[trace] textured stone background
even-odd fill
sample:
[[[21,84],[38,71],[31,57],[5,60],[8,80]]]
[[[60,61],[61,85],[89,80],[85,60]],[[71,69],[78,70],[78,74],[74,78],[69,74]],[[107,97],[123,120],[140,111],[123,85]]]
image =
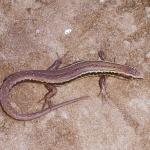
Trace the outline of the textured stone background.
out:
[[[144,80],[124,80],[112,77],[108,77],[107,82],[107,91],[109,94],[109,99],[103,104],[102,99],[99,95],[98,78],[95,76],[82,78],[58,87],[58,94],[52,99],[53,103],[57,103],[74,98],[86,95],[91,97],[85,101],[82,101],[65,107],[29,122],[20,122],[8,117],[0,108],[0,149],[7,150],[97,150],[148,150],[150,146],[150,50],[150,0],[0,0],[0,84],[2,84],[4,78],[14,72],[22,70],[35,69],[46,69],[56,60],[57,56],[56,52],[61,56],[68,52],[62,64],[66,65],[78,60],[98,60],[97,51],[103,46],[108,61],[116,60],[116,63],[127,64],[135,67],[144,74]],[[45,86],[34,83],[22,83],[14,88],[11,93],[12,105],[19,111],[26,112],[30,112],[40,108],[42,104],[36,103],[46,92]]]

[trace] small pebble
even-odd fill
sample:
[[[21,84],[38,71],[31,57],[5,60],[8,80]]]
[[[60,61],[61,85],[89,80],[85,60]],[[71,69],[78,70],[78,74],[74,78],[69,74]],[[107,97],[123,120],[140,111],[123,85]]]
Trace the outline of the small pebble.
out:
[[[67,35],[71,33],[72,31],[72,29],[68,28],[70,29],[66,29],[64,33],[66,34],[64,35]]]

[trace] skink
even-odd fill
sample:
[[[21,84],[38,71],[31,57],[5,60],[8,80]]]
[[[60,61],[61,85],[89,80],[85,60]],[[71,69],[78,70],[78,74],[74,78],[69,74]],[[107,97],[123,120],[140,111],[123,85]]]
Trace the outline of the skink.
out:
[[[81,99],[76,99],[69,101],[64,102],[60,104],[55,105],[50,108],[47,108],[41,111],[29,114],[21,114],[19,113],[11,106],[10,101],[8,96],[13,86],[19,83],[32,80],[36,82],[36,81],[45,83],[56,84],[60,84],[68,82],[73,80],[82,76],[86,76],[90,74],[99,74],[106,75],[104,74],[119,76],[126,78],[143,78],[143,77],[140,72],[139,72],[134,68],[126,65],[122,65],[114,63],[101,61],[84,61],[76,62],[67,66],[60,68],[57,67],[61,64],[57,59],[53,66],[49,67],[51,68],[47,70],[33,70],[23,71],[17,72],[11,75],[6,78],[1,86],[0,91],[0,102],[3,109],[8,115],[15,119],[20,120],[31,120],[39,117],[44,115],[53,110],[58,109],[58,108],[72,103],[80,100]]]

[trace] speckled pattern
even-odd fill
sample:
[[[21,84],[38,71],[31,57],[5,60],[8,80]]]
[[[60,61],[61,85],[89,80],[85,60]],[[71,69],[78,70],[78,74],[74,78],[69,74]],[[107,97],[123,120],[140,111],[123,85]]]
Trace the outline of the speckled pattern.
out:
[[[150,4],[149,0],[87,0],[23,0],[0,0],[0,84],[2,84],[4,78],[10,74],[17,71],[33,69],[47,69],[57,58],[66,55],[62,65],[67,65],[75,61],[82,60],[98,60],[97,52],[101,49],[105,50],[106,60],[135,67],[144,74],[144,80],[124,80],[119,78],[107,77],[107,100],[102,103],[101,93],[99,96],[98,76],[91,76],[72,81],[58,87],[58,92],[56,96],[52,98],[52,103],[58,103],[81,96],[89,95],[91,97],[85,101],[70,105],[48,114],[38,119],[26,122],[22,122],[14,120],[9,117],[0,109],[0,149],[7,150],[42,150],[109,150],[131,150],[135,149],[140,150],[148,150],[150,146],[149,136],[150,136],[150,77]],[[41,108],[42,103],[37,103],[47,91],[42,84],[32,83],[28,82],[17,85],[12,91],[10,95],[12,100],[11,104],[17,111],[24,112],[32,112]]]

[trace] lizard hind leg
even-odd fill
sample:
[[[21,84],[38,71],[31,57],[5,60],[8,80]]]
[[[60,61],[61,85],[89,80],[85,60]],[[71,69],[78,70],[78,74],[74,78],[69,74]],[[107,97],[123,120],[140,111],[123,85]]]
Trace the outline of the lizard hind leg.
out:
[[[57,58],[59,59],[56,59],[52,65],[46,70],[50,71],[57,70],[59,68],[62,63],[62,59],[61,58]]]
[[[63,62],[63,61],[69,52],[68,50],[64,55],[63,57],[60,57],[58,53],[56,51],[57,58],[54,62],[47,70],[50,71],[57,70]]]
[[[51,100],[51,99],[55,94],[56,96],[57,91],[56,87],[54,85],[50,84],[47,84],[46,82],[45,86],[48,91],[44,96],[39,102],[44,101],[42,108],[42,112],[44,110],[47,105],[48,105],[48,108],[50,108],[54,105],[53,104]]]

